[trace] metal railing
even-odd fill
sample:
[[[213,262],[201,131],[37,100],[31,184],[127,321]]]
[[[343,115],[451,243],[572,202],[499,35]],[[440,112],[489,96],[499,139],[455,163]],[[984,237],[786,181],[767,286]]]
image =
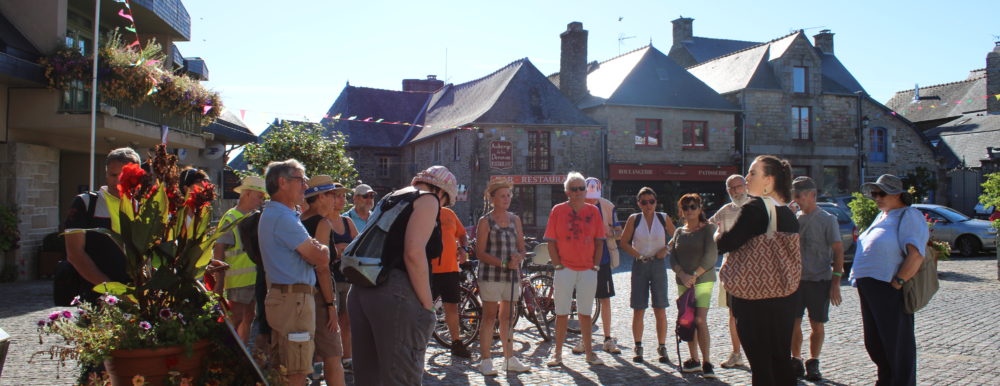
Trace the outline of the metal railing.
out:
[[[195,114],[177,115],[163,109],[147,101],[136,105],[128,101],[101,97],[98,93],[99,109],[107,114],[112,107],[116,117],[156,126],[165,125],[180,131],[196,134],[203,133],[200,124],[200,117]],[[70,89],[62,93],[59,111],[63,113],[90,113],[90,92],[79,92],[75,89]]]

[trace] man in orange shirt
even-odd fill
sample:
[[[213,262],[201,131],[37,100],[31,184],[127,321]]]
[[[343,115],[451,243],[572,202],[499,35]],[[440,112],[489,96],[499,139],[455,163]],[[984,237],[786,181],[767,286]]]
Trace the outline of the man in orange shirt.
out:
[[[454,212],[450,208],[442,207],[439,214],[439,220],[441,225],[442,243],[443,247],[441,256],[431,261],[432,275],[431,286],[432,296],[435,300],[440,295],[445,312],[445,317],[452,340],[451,351],[453,356],[465,358],[471,358],[471,354],[461,340],[458,319],[458,304],[461,300],[460,283],[461,279],[459,264],[467,261],[467,252],[468,242],[466,230]]]

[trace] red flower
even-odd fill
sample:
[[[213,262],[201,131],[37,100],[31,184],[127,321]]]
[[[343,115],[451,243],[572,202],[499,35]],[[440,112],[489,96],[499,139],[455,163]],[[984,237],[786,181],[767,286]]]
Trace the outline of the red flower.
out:
[[[120,193],[124,194],[127,199],[133,198],[135,192],[140,188],[143,177],[145,177],[146,173],[139,164],[131,163],[124,166],[119,176],[119,179],[117,187]]]
[[[215,187],[216,186],[206,181],[203,181],[199,184],[192,185],[187,194],[187,199],[184,203],[184,206],[193,211],[199,210],[211,204],[211,202],[216,198]]]

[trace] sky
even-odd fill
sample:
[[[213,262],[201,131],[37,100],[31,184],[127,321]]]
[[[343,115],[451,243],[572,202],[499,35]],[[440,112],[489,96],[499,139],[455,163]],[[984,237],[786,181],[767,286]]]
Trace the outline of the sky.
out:
[[[559,71],[560,35],[571,21],[580,21],[589,32],[588,61],[602,61],[650,43],[666,54],[672,43],[672,20],[681,16],[693,18],[694,36],[765,42],[802,28],[809,37],[826,28],[835,33],[835,54],[874,98],[884,103],[898,90],[964,80],[970,70],[985,67],[985,57],[1000,38],[1000,0],[939,1],[855,0],[812,2],[776,0],[742,1],[589,1],[378,1],[299,0],[290,2],[266,0],[185,0],[191,19],[191,41],[176,43],[184,56],[205,58],[211,79],[203,84],[221,94],[225,105],[238,114],[245,109],[245,123],[257,134],[276,118],[319,121],[346,85],[399,90],[402,79],[434,76],[451,83],[462,83],[479,78],[525,56],[545,75]]]

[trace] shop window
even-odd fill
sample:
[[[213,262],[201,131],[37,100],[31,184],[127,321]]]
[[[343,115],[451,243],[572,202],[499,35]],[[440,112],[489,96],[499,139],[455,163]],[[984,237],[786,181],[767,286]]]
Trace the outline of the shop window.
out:
[[[529,138],[528,145],[529,153],[527,159],[527,168],[529,172],[546,172],[551,170],[552,165],[552,161],[550,143],[550,132],[546,131],[529,131]]]
[[[871,137],[870,149],[868,158],[870,162],[887,162],[887,142],[886,129],[881,127],[877,127],[870,130],[870,139]]]
[[[811,140],[811,108],[806,106],[793,106],[791,111],[792,115],[791,130],[791,135],[792,139],[801,140]]]
[[[793,67],[793,92],[798,93],[806,93],[807,89],[808,69],[805,67]]]
[[[823,166],[823,172],[824,176],[823,181],[823,193],[831,196],[846,193],[848,190],[848,168],[844,166]]]
[[[686,148],[707,149],[707,138],[708,134],[707,129],[707,122],[703,121],[683,121],[682,131],[683,135],[683,147]]]
[[[804,176],[809,177],[810,175],[810,167],[808,166],[792,166],[792,176],[793,178],[801,176]]]
[[[536,219],[535,210],[536,204],[535,185],[515,185],[513,191],[513,196],[511,202],[510,211],[517,215],[521,220],[523,226],[532,226],[536,225]]]
[[[657,119],[636,119],[635,147],[660,147],[661,139],[661,127],[662,121]]]

